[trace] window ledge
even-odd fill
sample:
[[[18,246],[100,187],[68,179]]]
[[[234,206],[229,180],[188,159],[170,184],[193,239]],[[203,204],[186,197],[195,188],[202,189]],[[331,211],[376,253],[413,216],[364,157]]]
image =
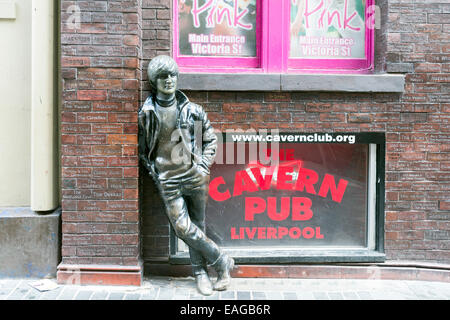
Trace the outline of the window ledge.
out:
[[[224,252],[235,259],[236,262],[241,264],[250,263],[274,264],[303,263],[357,263],[384,262],[386,258],[384,253],[367,249],[321,249],[293,248],[288,250],[272,249],[243,249],[223,248]],[[189,264],[189,252],[180,252],[169,257],[169,263],[174,264]]]
[[[179,88],[183,90],[206,91],[321,91],[344,92],[404,92],[405,74],[299,74],[288,74],[240,73],[236,74],[230,73],[180,73],[179,80]]]

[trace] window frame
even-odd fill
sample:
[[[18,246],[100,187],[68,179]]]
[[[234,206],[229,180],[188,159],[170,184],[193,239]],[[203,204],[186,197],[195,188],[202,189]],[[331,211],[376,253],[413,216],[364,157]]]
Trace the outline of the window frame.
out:
[[[272,1],[268,0],[257,0],[257,6],[262,9],[257,10],[256,31],[256,58],[236,57],[206,57],[180,56],[178,44],[179,39],[178,20],[178,0],[173,0],[173,27],[172,48],[173,56],[179,65],[181,72],[192,73],[280,73],[288,74],[293,73],[301,74],[306,73],[372,73],[374,66],[374,28],[369,28],[367,22],[370,15],[368,8],[374,4],[374,0],[366,0],[365,19],[366,23],[365,34],[365,49],[366,57],[362,59],[313,59],[289,58],[290,40],[290,14],[291,0]]]
[[[263,42],[261,39],[262,32],[261,31],[262,24],[261,19],[261,11],[257,11],[256,18],[256,57],[228,57],[222,56],[218,57],[192,56],[184,56],[179,53],[179,33],[178,27],[179,23],[178,16],[178,0],[173,0],[173,38],[172,49],[173,55],[179,66],[181,71],[202,71],[206,69],[210,72],[248,72],[252,70],[256,72],[260,69],[261,61],[261,50]],[[260,3],[264,0],[257,0],[257,6],[262,7]]]
[[[348,73],[355,72],[360,72],[364,73],[373,70],[374,52],[374,28],[370,28],[367,26],[371,13],[366,9],[374,5],[374,0],[366,0],[365,15],[365,58],[343,59],[314,59],[292,58],[288,57],[288,64],[287,69],[291,71],[300,70],[307,70],[312,71],[317,70],[324,71],[328,70],[341,71]],[[290,52],[290,45],[289,32],[286,40],[288,47],[287,51]],[[290,5],[289,7],[286,14],[290,15]],[[338,67],[329,67],[331,66],[340,66]]]
[[[367,186],[366,229],[365,238],[367,243],[362,247],[336,247],[327,245],[322,247],[306,246],[301,247],[291,246],[282,247],[262,246],[256,249],[247,247],[229,246],[223,247],[224,252],[232,256],[240,263],[273,263],[277,264],[284,263],[335,263],[384,262],[386,258],[384,245],[385,235],[385,160],[386,142],[385,133],[377,132],[336,132],[331,135],[351,134],[356,137],[355,143],[367,144],[369,149],[368,157]],[[188,247],[178,239],[171,226],[169,235],[170,243],[169,264],[189,264],[189,258]],[[292,132],[285,132],[279,134],[292,134]],[[315,134],[310,132],[305,134]],[[309,142],[314,144],[319,142]]]

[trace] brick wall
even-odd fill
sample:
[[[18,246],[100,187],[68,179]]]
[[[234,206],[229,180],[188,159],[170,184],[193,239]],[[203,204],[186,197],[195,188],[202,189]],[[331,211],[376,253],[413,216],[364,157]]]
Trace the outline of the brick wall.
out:
[[[385,247],[387,259],[450,262],[450,146],[449,68],[450,64],[449,24],[450,6],[443,1],[384,0],[376,2],[381,6],[381,29],[376,30],[376,70],[382,71],[406,73],[406,85],[404,94],[289,92],[186,92],[190,99],[204,106],[216,128],[279,128],[285,131],[312,132],[365,131],[385,132],[387,141],[386,163]],[[154,195],[143,208],[144,229],[146,233],[144,243],[144,256],[149,259],[167,256],[169,243],[167,222],[161,213],[158,196]],[[166,10],[171,7],[171,0],[145,0],[151,10],[146,14],[144,8],[143,26],[152,26],[156,29],[148,33],[154,38],[146,39],[144,30],[144,60],[161,53],[169,53],[171,44],[167,39],[157,39],[157,32],[168,31],[171,27]],[[152,190],[151,181],[144,184]]]
[[[95,264],[134,265],[138,263],[142,244],[144,258],[155,260],[167,258],[169,247],[169,227],[158,195],[144,171],[138,172],[136,111],[150,91],[145,70],[150,59],[159,54],[171,54],[171,0],[151,0],[110,1],[61,1],[61,70],[63,81],[61,127],[63,234],[62,248],[63,264]],[[382,0],[382,29],[377,31],[377,70],[407,73],[405,94],[289,92],[187,92],[190,99],[204,106],[216,128],[273,128],[302,132],[372,131],[385,132],[387,141],[386,166],[386,207],[385,246],[388,259],[450,262],[449,196],[450,176],[449,146],[450,142],[450,109],[448,89],[449,73],[449,4],[426,1]],[[81,8],[81,29],[67,29],[67,8],[74,3]],[[138,203],[138,191],[143,201]],[[142,221],[139,225],[139,207]]]
[[[137,131],[137,115],[141,76],[142,28],[141,24],[142,10],[141,0],[131,1],[61,1],[61,72],[62,76],[61,153],[62,179],[62,264],[137,265],[140,256],[139,239]],[[79,27],[73,25],[78,10],[80,21]]]

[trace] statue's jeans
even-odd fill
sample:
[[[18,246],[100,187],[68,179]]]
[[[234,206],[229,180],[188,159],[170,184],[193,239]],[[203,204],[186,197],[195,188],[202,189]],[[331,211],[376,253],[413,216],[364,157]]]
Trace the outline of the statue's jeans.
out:
[[[190,258],[193,269],[194,275],[206,271],[206,266],[214,264],[218,260],[221,255],[221,251],[217,244],[206,236],[205,231],[205,212],[208,195],[208,184],[204,184],[199,186],[193,186],[188,181],[166,180],[159,183],[159,188],[165,204],[166,214],[177,236],[185,242],[189,247]]]

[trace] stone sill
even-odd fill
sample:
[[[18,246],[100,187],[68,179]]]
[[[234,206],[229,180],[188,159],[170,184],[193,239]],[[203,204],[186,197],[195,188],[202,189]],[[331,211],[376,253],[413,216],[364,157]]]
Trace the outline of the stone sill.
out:
[[[341,92],[396,92],[400,93],[404,92],[405,74],[288,74],[240,73],[236,74],[226,73],[180,73],[179,80],[179,89],[183,90],[202,91],[318,91]]]
[[[385,254],[377,251],[365,249],[328,249],[299,249],[281,250],[267,248],[258,250],[248,249],[241,249],[223,248],[223,251],[235,259],[236,262],[241,264],[246,263],[278,264],[295,263],[372,263],[385,261]],[[180,252],[169,257],[169,263],[174,264],[189,264],[189,252]]]

